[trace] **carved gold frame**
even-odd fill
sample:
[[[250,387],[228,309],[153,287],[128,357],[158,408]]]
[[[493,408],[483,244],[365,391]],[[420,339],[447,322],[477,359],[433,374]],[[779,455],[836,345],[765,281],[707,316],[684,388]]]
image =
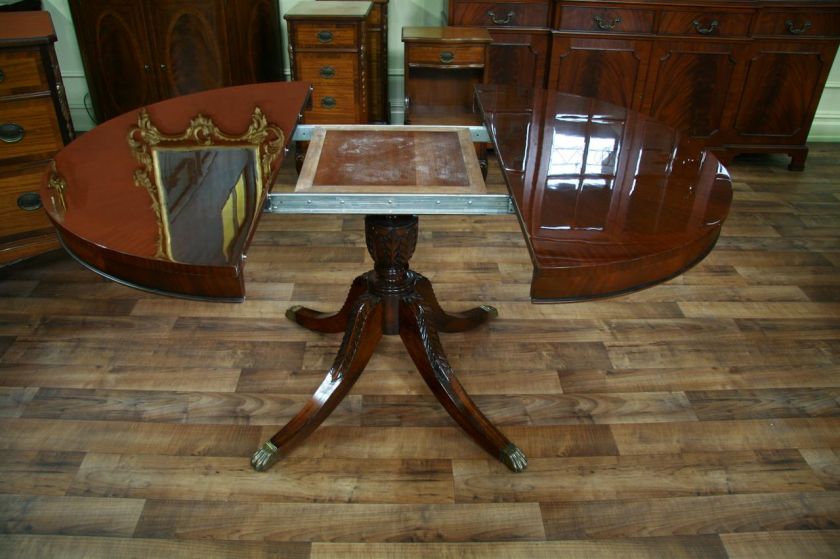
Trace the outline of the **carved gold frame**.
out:
[[[258,200],[262,198],[266,186],[264,181],[270,177],[272,166],[282,152],[285,142],[285,135],[280,127],[270,124],[260,108],[255,107],[247,129],[242,134],[232,135],[221,131],[210,117],[200,114],[193,118],[184,132],[180,134],[165,134],[155,126],[145,108],[140,111],[137,124],[129,129],[126,139],[135,159],[141,166],[133,172],[133,179],[136,186],[144,188],[151,198],[151,206],[159,225],[156,258],[169,258],[169,234],[166,222],[162,187],[159,183],[159,173],[154,155],[155,150],[162,148],[185,149],[207,147],[252,147],[257,153],[257,170]]]

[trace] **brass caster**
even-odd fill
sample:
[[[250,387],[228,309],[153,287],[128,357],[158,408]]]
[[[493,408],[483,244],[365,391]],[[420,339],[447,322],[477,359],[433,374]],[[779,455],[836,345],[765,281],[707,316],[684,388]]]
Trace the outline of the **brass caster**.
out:
[[[255,452],[251,459],[251,464],[255,471],[265,471],[278,461],[278,448],[270,441],[266,441],[260,449]]]
[[[486,312],[487,312],[489,317],[491,318],[495,318],[499,315],[498,311],[495,307],[488,305],[480,305],[479,309],[480,308]]]
[[[512,443],[510,443],[500,451],[499,460],[515,473],[523,472],[527,466],[527,458],[522,450]]]

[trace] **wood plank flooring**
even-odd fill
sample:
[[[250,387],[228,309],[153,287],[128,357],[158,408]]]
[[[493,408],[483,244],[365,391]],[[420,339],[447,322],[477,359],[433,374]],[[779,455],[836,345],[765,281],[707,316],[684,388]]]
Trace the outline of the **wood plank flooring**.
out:
[[[385,338],[358,384],[329,420],[289,457],[264,474],[250,470],[249,455],[305,402],[331,362],[342,336],[311,333],[285,320],[283,311],[294,303],[329,309],[340,305],[352,278],[369,268],[360,217],[264,216],[245,267],[249,299],[238,305],[174,300],[132,290],[97,277],[61,253],[4,270],[0,279],[0,557],[409,558],[433,557],[588,558],[840,558],[840,145],[816,144],[804,173],[789,173],[783,156],[739,157],[731,168],[736,190],[734,206],[717,248],[699,266],[663,285],[614,299],[565,305],[531,305],[528,299],[531,265],[514,217],[424,217],[413,267],[432,279],[442,303],[453,311],[485,303],[498,306],[500,318],[473,332],[441,335],[452,365],[481,408],[530,456],[529,469],[518,476],[487,456],[458,429],[433,399],[398,339]],[[503,189],[495,167],[488,181],[492,191]]]

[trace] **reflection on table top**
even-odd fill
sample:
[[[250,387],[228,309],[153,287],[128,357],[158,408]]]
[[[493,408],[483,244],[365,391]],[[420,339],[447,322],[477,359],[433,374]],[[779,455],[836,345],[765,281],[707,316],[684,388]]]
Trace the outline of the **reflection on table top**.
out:
[[[477,86],[477,98],[500,161],[534,262],[531,296],[535,300],[573,300],[614,294],[643,287],[679,274],[702,258],[714,245],[730,205],[732,194],[730,176],[714,156],[703,150],[703,145],[640,113],[592,99],[550,91],[501,86]]]
[[[242,259],[259,217],[267,190],[309,94],[309,84],[286,82],[227,88],[174,98],[119,116],[87,132],[57,154],[54,169],[47,176],[41,190],[44,206],[66,248],[81,262],[107,277],[138,287],[183,296],[241,299],[244,295]]]

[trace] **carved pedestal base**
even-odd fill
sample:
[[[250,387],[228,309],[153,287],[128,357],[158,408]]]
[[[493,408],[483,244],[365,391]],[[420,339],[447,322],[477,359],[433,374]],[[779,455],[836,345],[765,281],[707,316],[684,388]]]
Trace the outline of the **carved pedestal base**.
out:
[[[332,366],[310,400],[297,415],[255,453],[250,463],[258,471],[265,470],[316,429],[341,401],[361,374],[383,334],[400,335],[418,370],[438,400],[452,417],[480,446],[515,472],[523,471],[528,464],[524,453],[504,436],[478,409],[453,373],[442,348],[437,331],[458,332],[473,328],[498,315],[495,307],[483,306],[461,313],[448,313],[440,307],[429,280],[409,269],[408,263],[416,245],[419,219],[415,216],[366,216],[366,245],[374,260],[374,270],[355,278],[343,307],[337,313],[324,313],[302,307],[291,307],[286,314],[288,318],[313,331],[332,333],[344,332],[344,338]]]

